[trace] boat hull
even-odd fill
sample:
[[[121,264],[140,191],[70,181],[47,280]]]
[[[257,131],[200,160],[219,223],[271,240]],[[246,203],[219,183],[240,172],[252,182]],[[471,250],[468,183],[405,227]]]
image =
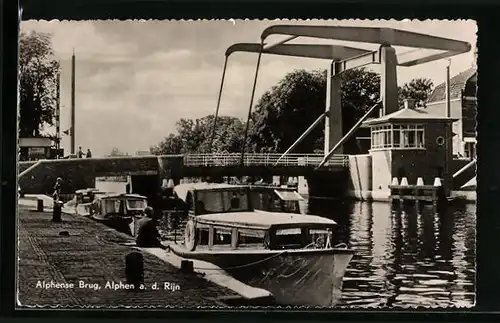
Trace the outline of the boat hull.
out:
[[[136,236],[136,225],[137,219],[130,217],[118,217],[120,216],[113,217],[101,218],[97,216],[93,216],[92,218],[97,221],[104,224],[109,227],[123,233],[127,234],[131,236]]]
[[[276,250],[248,251],[243,250],[218,252],[214,251],[196,251],[190,252],[181,245],[173,245],[170,249],[179,256],[213,263],[241,282],[254,287],[265,289],[272,293],[276,303],[284,305],[303,305],[325,307],[333,307],[341,301],[342,283],[347,267],[353,256],[354,251],[347,249],[301,250],[290,250],[286,251]],[[196,269],[202,271],[202,267]]]

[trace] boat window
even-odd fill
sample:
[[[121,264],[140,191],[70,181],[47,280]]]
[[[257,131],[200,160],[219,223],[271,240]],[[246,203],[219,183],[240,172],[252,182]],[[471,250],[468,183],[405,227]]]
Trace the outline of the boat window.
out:
[[[197,213],[200,214],[221,213],[230,212],[249,211],[249,206],[248,195],[245,189],[240,190],[222,191],[201,191],[197,192]]]
[[[198,230],[198,245],[204,245],[204,246],[208,245],[209,237],[209,232],[208,228],[201,228],[199,229]]]
[[[141,200],[137,199],[139,200],[127,200],[127,208],[130,209],[136,210],[139,209],[144,209],[148,206],[145,204],[147,204],[145,200]]]
[[[257,230],[243,229],[239,229],[238,232],[238,247],[241,248],[258,245],[259,246],[263,246],[264,244],[264,239],[265,235],[264,231]]]
[[[213,244],[216,245],[231,245],[231,238],[232,232],[230,228],[215,228],[214,231],[214,239]]]
[[[308,248],[325,248],[327,245],[330,246],[332,237],[331,232],[328,228],[289,228],[285,229],[277,229],[272,240],[272,248],[277,249],[290,249],[307,247]]]
[[[195,205],[193,195],[191,192],[188,192],[186,196],[186,205],[188,210],[194,212],[195,210]],[[197,207],[200,205],[196,205]]]
[[[113,213],[118,213],[120,205],[120,201],[118,200],[107,199],[107,200],[102,201],[101,208],[101,212],[102,214]]]
[[[298,202],[296,201],[283,201],[283,209],[285,212],[292,213],[300,213],[300,207]]]

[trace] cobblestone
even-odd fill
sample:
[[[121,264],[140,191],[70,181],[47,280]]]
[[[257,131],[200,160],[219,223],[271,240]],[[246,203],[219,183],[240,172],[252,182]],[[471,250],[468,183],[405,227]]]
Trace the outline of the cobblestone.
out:
[[[106,283],[125,283],[125,256],[136,249],[121,244],[128,240],[106,227],[87,218],[64,214],[62,223],[51,223],[51,214],[34,212],[21,208],[19,212],[19,252],[18,275],[18,301],[20,306],[109,307],[179,307],[186,308],[224,306],[218,299],[237,296],[234,292],[214,284],[198,276],[182,274],[173,266],[149,254],[144,253],[144,283],[146,290],[134,291],[123,289],[116,290],[105,288]],[[62,289],[54,288],[48,289],[36,287],[38,282],[50,283],[73,283],[75,288]],[[80,281],[91,284],[98,284],[101,288],[97,290],[78,287]],[[180,290],[172,291],[163,289],[164,282],[178,285]],[[62,231],[69,231],[69,236],[58,235]],[[159,290],[151,289],[154,283],[158,284]]]

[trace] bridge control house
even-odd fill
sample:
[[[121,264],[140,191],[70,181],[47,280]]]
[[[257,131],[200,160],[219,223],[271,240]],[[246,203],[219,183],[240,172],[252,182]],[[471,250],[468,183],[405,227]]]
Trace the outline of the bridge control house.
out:
[[[393,177],[401,178],[405,176],[410,184],[416,184],[417,178],[421,176],[426,184],[432,184],[436,176],[442,178],[444,188],[451,188],[452,176],[449,166],[453,157],[452,132],[452,124],[456,119],[439,116],[429,113],[426,109],[413,107],[413,101],[407,100],[403,109],[397,111],[378,118],[365,121],[364,125],[370,127],[371,137],[371,147],[367,155],[356,155],[350,156],[350,169],[353,193],[358,198],[371,198],[375,200],[386,200],[390,198],[390,186]]]

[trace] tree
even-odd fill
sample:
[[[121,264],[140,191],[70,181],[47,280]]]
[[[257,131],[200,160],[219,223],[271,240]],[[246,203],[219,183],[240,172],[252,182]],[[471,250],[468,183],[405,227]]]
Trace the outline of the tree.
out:
[[[177,134],[170,134],[160,143],[150,148],[150,150],[154,155],[169,154],[204,153],[208,152],[212,137],[214,114],[196,120],[186,119],[180,119],[176,124]],[[241,143],[243,139],[244,124],[240,119],[227,116],[218,116],[217,125],[212,148],[212,152],[236,152],[241,150]]]
[[[297,70],[288,74],[275,86],[261,97],[256,106],[255,111],[252,116],[252,123],[249,138],[250,150],[261,152],[283,152],[325,111],[326,89],[326,71],[313,71]],[[362,115],[379,99],[380,83],[380,77],[375,73],[362,68],[343,72],[341,78],[341,95],[343,114],[343,134],[347,133]],[[324,137],[324,126],[319,126],[295,149],[295,152],[310,153],[314,151],[323,151]],[[344,152],[349,153],[358,152],[354,137],[344,145]]]
[[[57,75],[59,71],[59,63],[52,58],[53,53],[50,34],[40,33],[34,31],[29,34],[21,33],[20,38],[19,77],[20,114],[19,133],[21,137],[27,137],[40,136],[45,124],[54,125],[54,116],[56,101],[56,89]]]
[[[433,88],[433,84],[432,80],[424,78],[416,78],[405,84],[401,87],[398,88],[399,96],[399,106],[402,107],[405,99],[411,99],[415,100],[415,103],[420,104],[424,104],[432,92]]]
[[[120,151],[118,148],[114,147],[111,151],[109,155],[107,156],[110,157],[115,157],[128,156],[129,154],[125,152]]]
[[[150,152],[154,155],[171,154],[181,154],[183,151],[183,145],[182,140],[179,135],[174,135],[176,134],[171,133],[162,141],[158,144],[150,148]]]

